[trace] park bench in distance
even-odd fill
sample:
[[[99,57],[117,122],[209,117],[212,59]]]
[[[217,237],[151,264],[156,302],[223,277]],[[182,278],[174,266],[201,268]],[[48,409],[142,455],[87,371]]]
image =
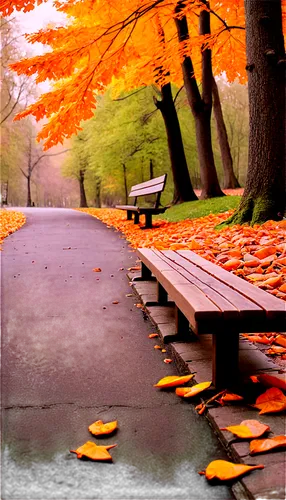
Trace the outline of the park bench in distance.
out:
[[[145,224],[144,228],[152,228],[152,215],[164,213],[167,207],[163,207],[159,208],[160,202],[160,198],[161,194],[165,187],[166,182],[167,174],[136,185],[132,186],[129,194],[129,198],[134,197],[134,205],[117,205],[115,208],[127,211],[127,220],[132,220],[132,215],[134,212],[134,223],[137,224],[139,223],[139,216],[144,213],[145,217]],[[137,205],[137,198],[156,194],[156,199],[153,207],[145,207]]]
[[[197,335],[206,333],[211,334],[213,339],[212,364],[213,384],[218,388],[223,389],[235,386],[239,380],[239,333],[285,331],[286,321],[286,306],[285,302],[277,298],[201,257],[190,250],[172,251],[160,251],[142,248],[137,250],[141,261],[141,278],[133,278],[145,281],[156,278],[157,282],[157,305],[167,304],[168,298],[175,303],[176,333],[171,341],[191,341],[191,335],[190,328]]]

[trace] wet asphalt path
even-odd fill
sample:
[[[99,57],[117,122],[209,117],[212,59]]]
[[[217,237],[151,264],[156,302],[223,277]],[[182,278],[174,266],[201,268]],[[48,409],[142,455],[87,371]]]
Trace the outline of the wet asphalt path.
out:
[[[78,500],[94,499],[107,500],[182,500],[229,500],[233,497],[226,486],[209,486],[206,480],[197,474],[213,459],[226,458],[204,418],[196,414],[192,405],[178,398],[174,393],[158,390],[152,387],[161,377],[176,373],[174,367],[163,363],[163,354],[153,349],[154,341],[147,338],[153,328],[135,305],[137,299],[125,296],[131,292],[125,270],[135,264],[136,255],[118,233],[86,214],[66,209],[34,209],[21,209],[27,215],[27,224],[5,240],[2,253],[2,400],[3,407],[2,442],[2,500],[39,500],[57,499]],[[119,430],[115,436],[102,439],[103,444],[119,444],[111,452],[114,460],[112,464],[78,460],[69,450],[75,449],[87,440],[96,441],[88,432],[88,425],[99,419],[106,421],[119,419]],[[92,272],[95,267],[101,267],[102,273]]]

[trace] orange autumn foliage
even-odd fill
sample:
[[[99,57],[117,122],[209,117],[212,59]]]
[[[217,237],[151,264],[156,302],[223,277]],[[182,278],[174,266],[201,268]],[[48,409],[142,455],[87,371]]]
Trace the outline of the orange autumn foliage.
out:
[[[2,243],[5,238],[22,227],[26,223],[26,218],[24,214],[20,212],[13,211],[2,209],[0,211],[0,249]]]
[[[179,245],[181,249],[189,249],[208,260],[224,268],[230,267],[229,271],[246,280],[281,299],[286,301],[286,292],[284,287],[286,283],[286,265],[282,263],[286,260],[286,232],[284,221],[279,222],[269,221],[260,226],[233,226],[225,228],[218,232],[214,229],[216,225],[225,220],[231,215],[231,211],[215,215],[211,214],[201,218],[176,222],[169,222],[162,220],[155,221],[153,228],[142,231],[138,225],[126,220],[126,214],[122,211],[114,209],[90,209],[79,209],[99,219],[107,225],[115,227],[118,231],[122,232],[134,248],[154,248],[160,250],[174,249]],[[248,259],[259,251],[267,248],[273,258],[266,263],[261,260],[260,265],[255,268],[247,266]],[[228,262],[235,262],[233,269],[229,266]]]
[[[212,383],[212,382],[207,381],[209,382],[203,382],[198,384],[192,385],[194,386],[187,388],[190,389],[183,394],[180,394],[176,389],[176,394],[179,395],[183,395],[184,398],[189,398],[195,396],[200,393],[204,391],[210,387]]]
[[[109,422],[104,424],[102,420],[98,420],[89,426],[88,429],[92,434],[96,436],[103,435],[111,434],[112,433],[117,429],[118,425],[117,421],[115,421]]]
[[[234,0],[230,10],[228,2],[213,1],[211,13],[211,34],[201,35],[199,31],[198,18],[200,11],[207,8],[205,2],[186,0],[180,12],[188,18],[190,37],[182,42],[178,40],[174,19],[177,0],[159,0],[147,3],[136,0],[121,0],[119,9],[117,0],[82,0],[77,2],[58,0],[53,3],[58,11],[65,13],[68,17],[68,23],[65,27],[50,28],[25,36],[30,43],[42,43],[51,49],[44,54],[26,59],[12,65],[13,69],[20,75],[36,76],[37,83],[49,80],[56,82],[52,91],[42,94],[37,102],[18,114],[18,119],[31,114],[38,120],[46,117],[49,121],[43,128],[37,138],[45,140],[45,147],[49,148],[80,130],[82,121],[92,117],[96,104],[96,97],[105,92],[106,86],[116,82],[118,92],[153,84],[162,85],[171,81],[180,86],[183,80],[181,68],[182,57],[191,54],[196,77],[200,81],[202,47],[212,49],[213,73],[217,75],[225,72],[229,81],[234,81],[236,77],[242,82],[246,81],[246,59],[245,52],[244,9],[243,0]],[[3,0],[1,4],[1,13],[6,16],[12,13],[14,9],[28,11],[45,0]],[[161,26],[164,26],[164,37],[162,33]]]
[[[194,374],[188,374],[190,375],[180,376],[167,376],[159,380],[154,386],[154,387],[163,388],[175,387],[181,385],[182,385],[190,381],[194,376]],[[190,390],[190,386],[188,389]]]

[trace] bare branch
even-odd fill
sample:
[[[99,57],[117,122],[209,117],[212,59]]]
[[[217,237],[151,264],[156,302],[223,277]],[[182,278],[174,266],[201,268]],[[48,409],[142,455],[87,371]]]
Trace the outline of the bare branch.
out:
[[[36,166],[42,158],[47,157],[57,156],[65,153],[71,150],[69,149],[67,149],[63,151],[62,152],[46,154],[41,155],[33,164],[31,167],[31,172],[33,171]]]
[[[119,98],[113,99],[113,101],[121,101],[126,99],[138,93],[146,88],[146,86],[143,87],[139,89],[138,89],[132,93],[126,96]]]

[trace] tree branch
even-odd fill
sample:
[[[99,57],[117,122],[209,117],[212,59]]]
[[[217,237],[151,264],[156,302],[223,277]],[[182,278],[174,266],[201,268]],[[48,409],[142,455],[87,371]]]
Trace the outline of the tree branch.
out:
[[[143,87],[139,89],[138,89],[132,93],[126,96],[119,98],[113,99],[113,101],[121,101],[126,99],[138,93],[146,88],[146,86]]]

